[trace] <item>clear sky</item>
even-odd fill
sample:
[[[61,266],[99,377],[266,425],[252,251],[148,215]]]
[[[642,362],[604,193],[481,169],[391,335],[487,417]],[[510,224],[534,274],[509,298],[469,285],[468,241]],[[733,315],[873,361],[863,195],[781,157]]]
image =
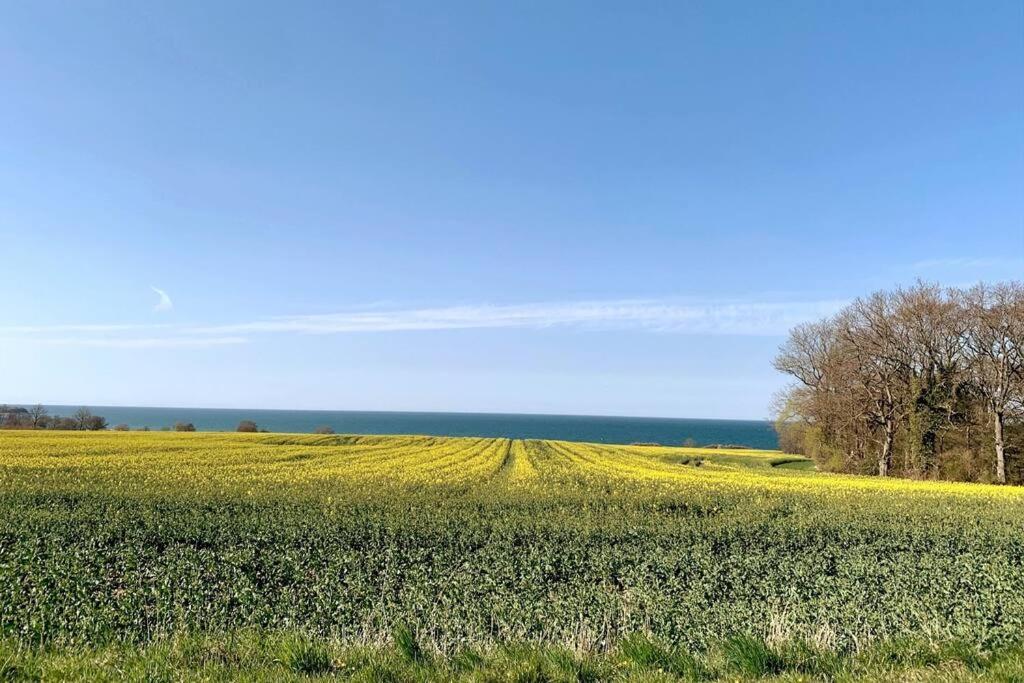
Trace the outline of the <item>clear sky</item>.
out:
[[[754,418],[767,416],[770,396],[785,382],[769,365],[788,325],[827,313],[851,297],[922,278],[951,285],[1024,276],[1024,11],[1020,2],[857,2],[319,2],[2,2],[0,17],[0,402],[170,406],[490,411]]]

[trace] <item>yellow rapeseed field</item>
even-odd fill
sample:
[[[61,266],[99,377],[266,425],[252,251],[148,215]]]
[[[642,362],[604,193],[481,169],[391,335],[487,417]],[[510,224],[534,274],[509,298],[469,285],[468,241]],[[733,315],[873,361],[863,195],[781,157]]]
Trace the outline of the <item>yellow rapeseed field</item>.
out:
[[[386,643],[399,628],[441,652],[523,641],[587,651],[607,651],[637,634],[698,652],[731,638],[812,642],[835,653],[854,652],[873,642],[961,643],[971,651],[1013,645],[1024,631],[1024,491],[1016,488],[819,474],[802,458],[766,451],[587,444],[556,441],[390,436],[203,433],[6,431],[0,442],[0,642],[102,646],[110,642],[147,643],[182,634],[293,633],[341,642]]]
[[[803,459],[773,451],[589,444],[572,442],[451,437],[132,432],[48,432],[14,431],[0,433],[0,485],[27,486],[62,480],[61,486],[73,485],[66,477],[85,485],[106,480],[117,493],[155,492],[187,486],[191,493],[295,492],[296,488],[307,494],[355,485],[468,487],[558,489],[568,482],[658,483],[684,492],[687,488],[730,487],[768,491],[794,490],[820,494],[875,492],[904,496],[936,496],[979,497],[995,500],[1023,500],[1024,488],[948,482],[918,481],[817,473],[809,467],[794,468]]]

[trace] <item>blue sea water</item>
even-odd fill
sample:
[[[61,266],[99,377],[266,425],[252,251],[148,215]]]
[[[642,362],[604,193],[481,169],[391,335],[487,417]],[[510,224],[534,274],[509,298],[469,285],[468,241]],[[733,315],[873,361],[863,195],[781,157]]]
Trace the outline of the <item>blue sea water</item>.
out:
[[[680,445],[689,440],[699,445],[714,444],[738,444],[756,448],[775,449],[778,445],[776,433],[769,421],[515,414],[275,410],[91,406],[93,412],[106,418],[110,425],[124,423],[133,428],[148,427],[155,430],[182,422],[191,422],[199,431],[234,431],[241,420],[254,420],[261,429],[276,432],[310,433],[320,426],[329,426],[339,433],[372,434],[417,434],[443,436],[467,436],[552,439],[619,444],[650,442],[668,445]],[[52,414],[70,415],[81,406],[46,406]]]

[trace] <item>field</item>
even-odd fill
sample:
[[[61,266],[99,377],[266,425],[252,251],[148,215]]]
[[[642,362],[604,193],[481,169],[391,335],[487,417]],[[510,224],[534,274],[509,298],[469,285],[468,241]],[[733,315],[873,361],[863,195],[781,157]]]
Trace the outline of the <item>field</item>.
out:
[[[901,680],[1021,680],[1024,671],[1024,490],[1009,487],[882,480],[815,473],[805,460],[770,452],[454,438],[185,433],[0,432],[0,679],[124,679],[350,677],[368,680],[650,680],[779,677],[789,680],[863,678]]]

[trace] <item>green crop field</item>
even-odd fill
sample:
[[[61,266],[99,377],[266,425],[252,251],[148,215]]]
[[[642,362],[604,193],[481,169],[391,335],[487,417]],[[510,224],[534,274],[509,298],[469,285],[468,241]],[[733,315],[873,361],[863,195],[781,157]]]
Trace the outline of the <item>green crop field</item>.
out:
[[[1022,680],[1024,665],[1024,491],[1016,488],[885,480],[815,473],[806,461],[778,453],[495,439],[263,434],[0,432],[0,679],[280,679],[311,676],[382,680],[732,680],[772,676],[787,680]]]

